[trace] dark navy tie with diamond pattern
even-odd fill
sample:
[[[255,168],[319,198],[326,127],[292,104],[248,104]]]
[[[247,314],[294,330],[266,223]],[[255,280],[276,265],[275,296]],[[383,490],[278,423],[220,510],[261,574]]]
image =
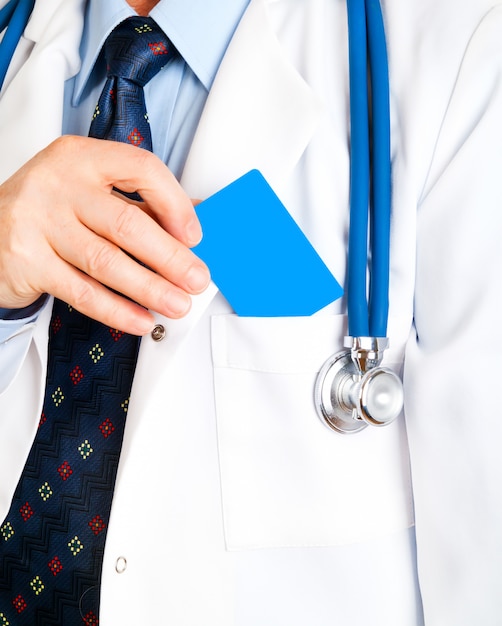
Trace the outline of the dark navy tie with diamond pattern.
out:
[[[62,302],[55,300],[49,332],[49,358],[43,410],[37,433],[7,516],[0,528],[0,626],[98,625],[101,576],[104,548],[131,387],[137,358],[139,339],[90,320]],[[110,35],[105,44],[108,78],[91,123],[90,136],[128,142],[151,150],[152,144],[142,87],[177,53],[169,41],[152,19],[135,16],[120,24]]]
[[[124,21],[114,30],[105,43],[104,47],[108,77],[97,105],[89,131],[89,136],[130,143],[152,151],[152,140],[145,103],[143,87],[173,58],[177,55],[177,51],[151,18],[140,18],[134,17]]]

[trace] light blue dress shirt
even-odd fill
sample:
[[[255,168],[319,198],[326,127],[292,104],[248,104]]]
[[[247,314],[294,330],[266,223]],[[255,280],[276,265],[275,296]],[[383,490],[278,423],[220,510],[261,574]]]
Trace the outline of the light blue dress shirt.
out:
[[[181,56],[156,75],[145,87],[145,99],[152,131],[153,150],[170,168],[178,179],[181,175],[204,105],[222,59],[249,0],[160,0],[150,14],[174,44]],[[87,135],[92,115],[106,77],[106,67],[101,50],[108,34],[122,21],[135,13],[125,0],[88,0],[81,49],[82,66],[79,73],[66,83],[63,128],[63,134]],[[0,342],[13,334],[23,325],[35,320],[45,297],[28,307],[18,310],[0,309]]]
[[[170,63],[166,69],[155,76],[145,87],[145,98],[152,131],[153,150],[168,166],[179,179],[207,97],[224,54],[249,0],[161,0],[154,8],[150,14],[180,52],[181,57]],[[128,17],[135,14],[125,0],[89,0],[81,49],[82,65],[80,73],[67,84],[63,133],[70,134],[87,135],[91,118],[105,79],[105,64],[100,52],[106,38],[116,25]]]

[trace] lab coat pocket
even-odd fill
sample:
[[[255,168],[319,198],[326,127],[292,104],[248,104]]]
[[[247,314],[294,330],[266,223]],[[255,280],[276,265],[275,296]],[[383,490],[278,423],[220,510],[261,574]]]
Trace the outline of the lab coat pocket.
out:
[[[345,319],[341,316],[317,316],[301,318],[241,318],[234,315],[212,317],[212,343],[219,452],[226,542],[228,549],[289,546],[336,545],[360,541],[408,527],[413,524],[410,482],[403,419],[385,428],[369,428],[356,435],[339,435],[329,430],[316,415],[313,393],[316,376],[323,362],[342,345]]]

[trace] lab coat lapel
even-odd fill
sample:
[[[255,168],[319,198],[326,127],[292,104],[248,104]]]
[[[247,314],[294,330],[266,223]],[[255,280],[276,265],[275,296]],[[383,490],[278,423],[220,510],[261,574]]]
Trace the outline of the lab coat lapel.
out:
[[[32,15],[13,57],[0,97],[0,144],[8,157],[0,159],[0,182],[9,177],[29,159],[61,134],[64,81],[79,71],[79,47],[83,22],[85,0],[37,0]],[[34,342],[40,359],[41,371],[45,372],[47,356],[47,331],[52,305],[51,298],[40,315],[34,333]]]
[[[224,58],[216,77],[191,148],[181,181],[183,187],[192,198],[204,199],[252,168],[258,168],[276,190],[283,185],[304,151],[319,121],[320,105],[307,85],[286,58],[268,19],[267,9],[265,0],[251,0]],[[217,290],[212,284],[205,293],[195,298],[191,313],[182,320],[172,321],[157,315],[157,321],[168,329],[168,338],[161,347],[146,337],[142,343],[131,408],[150,402],[155,398],[154,387],[159,366],[165,368],[174,362],[177,350],[210,304]],[[133,423],[131,410],[128,424]]]
[[[17,48],[6,78],[0,98],[0,142],[10,158],[0,159],[0,181],[6,179],[36,153],[61,134],[64,82],[79,70],[79,47],[83,23],[85,0],[38,0],[29,23]]]
[[[192,197],[205,198],[251,169],[258,168],[273,186],[281,183],[293,169],[307,145],[319,121],[320,105],[311,90],[287,59],[270,22],[265,0],[251,0],[226,53],[214,82],[191,149],[182,178],[182,185]]]

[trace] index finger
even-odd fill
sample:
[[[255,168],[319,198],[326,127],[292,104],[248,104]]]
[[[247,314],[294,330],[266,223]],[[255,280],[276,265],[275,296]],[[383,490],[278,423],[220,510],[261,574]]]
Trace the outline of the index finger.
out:
[[[153,153],[129,144],[91,138],[77,138],[85,141],[89,148],[92,166],[102,185],[111,191],[115,187],[128,193],[138,192],[162,227],[174,237],[191,248],[199,243],[202,237],[200,224],[191,201],[167,166]]]

